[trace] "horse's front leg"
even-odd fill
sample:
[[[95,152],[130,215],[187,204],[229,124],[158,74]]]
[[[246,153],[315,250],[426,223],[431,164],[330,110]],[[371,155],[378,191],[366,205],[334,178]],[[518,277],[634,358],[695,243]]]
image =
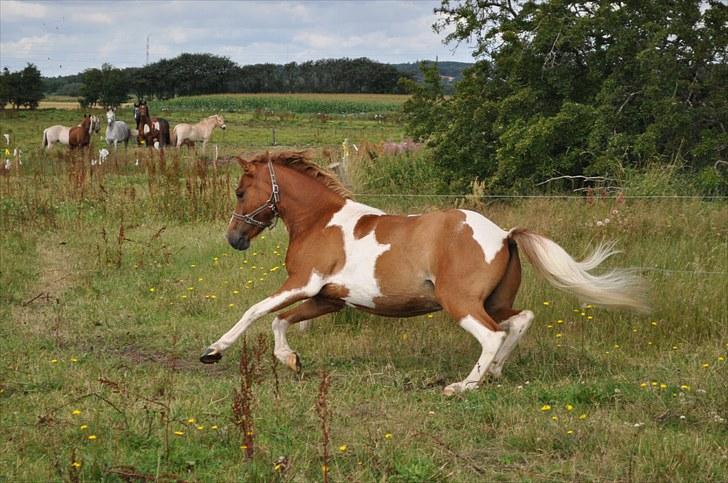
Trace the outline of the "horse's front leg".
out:
[[[297,302],[310,298],[317,294],[322,287],[321,278],[313,275],[307,283],[297,282],[289,278],[277,292],[250,307],[236,324],[201,355],[200,361],[204,363],[214,363],[222,359],[222,353],[236,341],[247,329],[253,322],[269,313],[277,311]]]

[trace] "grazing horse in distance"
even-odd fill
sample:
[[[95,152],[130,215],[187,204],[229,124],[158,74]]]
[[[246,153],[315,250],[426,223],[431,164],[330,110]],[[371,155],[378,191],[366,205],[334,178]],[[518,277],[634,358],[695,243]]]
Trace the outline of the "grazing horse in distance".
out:
[[[225,131],[226,125],[223,116],[217,114],[208,117],[193,125],[184,123],[176,124],[171,135],[172,142],[178,149],[183,144],[190,144],[194,147],[194,142],[199,141],[203,141],[203,153],[215,127],[219,127]]]
[[[106,139],[107,145],[113,144],[115,150],[119,142],[123,142],[127,148],[128,147],[128,143],[131,133],[127,124],[123,121],[117,121],[115,117],[116,109],[109,109],[106,113],[107,120]]]
[[[227,241],[236,250],[246,250],[254,238],[280,218],[288,229],[289,241],[285,267],[288,277],[277,291],[249,308],[232,328],[209,347],[199,359],[204,363],[218,362],[225,351],[258,319],[273,311],[274,355],[291,369],[300,371],[299,355],[289,347],[285,334],[290,325],[341,310],[345,305],[383,316],[404,317],[444,310],[466,331],[477,339],[482,349],[476,364],[464,380],[447,385],[443,391],[448,395],[477,388],[487,373],[498,378],[505,362],[533,320],[534,314],[528,310],[513,309],[513,305],[521,280],[520,249],[538,272],[550,283],[587,301],[608,307],[646,310],[639,279],[619,269],[599,275],[589,273],[614,252],[611,245],[599,245],[587,259],[578,262],[552,240],[520,227],[505,231],[479,213],[466,210],[452,209],[411,216],[389,215],[375,208],[353,201],[343,186],[330,174],[308,160],[304,152],[282,152],[260,155],[250,160],[238,158],[243,171],[236,190],[237,202],[227,229]],[[302,302],[290,310],[282,311],[297,302]]]
[[[145,144],[150,147],[158,147],[162,148],[170,144],[170,133],[169,124],[166,119],[155,117],[150,117],[148,106],[144,100],[138,107],[139,114],[138,142],[144,141]]]

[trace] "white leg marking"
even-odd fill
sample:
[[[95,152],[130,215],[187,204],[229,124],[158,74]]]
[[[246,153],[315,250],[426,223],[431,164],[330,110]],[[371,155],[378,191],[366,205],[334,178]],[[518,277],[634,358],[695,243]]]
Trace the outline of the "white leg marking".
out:
[[[221,353],[236,341],[254,321],[269,313],[281,304],[290,301],[300,300],[304,298],[312,297],[318,293],[323,285],[321,276],[314,272],[305,287],[289,290],[267,298],[255,304],[248,309],[237,323],[232,328],[213,344],[209,347],[216,353]]]
[[[482,352],[476,364],[468,376],[462,381],[448,385],[444,390],[444,394],[448,396],[467,390],[476,389],[479,385],[488,368],[506,337],[506,333],[501,331],[491,331],[473,317],[469,315],[464,318],[460,321],[460,326],[476,338],[480,343],[482,347]]]
[[[286,336],[286,332],[290,324],[287,320],[276,317],[272,323],[272,328],[275,342],[274,351],[275,356],[283,363],[287,365],[291,369],[297,372],[300,370],[300,364],[297,354],[292,350],[288,344]]]
[[[507,319],[499,325],[507,331],[507,337],[498,351],[494,360],[488,369],[487,373],[495,377],[500,377],[503,367],[522,336],[530,326],[534,316],[533,311],[525,310]]]

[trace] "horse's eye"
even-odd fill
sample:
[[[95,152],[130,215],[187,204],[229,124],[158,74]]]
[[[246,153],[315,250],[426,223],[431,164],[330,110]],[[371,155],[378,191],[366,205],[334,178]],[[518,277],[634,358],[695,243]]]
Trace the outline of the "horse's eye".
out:
[[[244,196],[244,192],[237,192],[235,193],[238,200],[242,200]]]

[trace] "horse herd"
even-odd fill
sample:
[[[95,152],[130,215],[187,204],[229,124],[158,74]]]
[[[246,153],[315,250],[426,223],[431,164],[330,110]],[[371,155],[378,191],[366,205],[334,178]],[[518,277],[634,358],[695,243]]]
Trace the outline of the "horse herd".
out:
[[[135,136],[138,144],[159,149],[169,146],[180,148],[183,144],[193,148],[195,142],[202,141],[204,151],[215,127],[225,130],[226,126],[224,119],[221,115],[212,115],[195,124],[182,123],[175,125],[171,132],[169,122],[161,117],[151,116],[146,101],[142,101],[134,104],[134,116],[136,128],[132,129],[124,121],[116,120],[116,109],[112,108],[106,112],[107,126],[105,139],[108,145],[117,148],[120,142],[127,146],[130,139]],[[71,149],[87,147],[90,143],[91,136],[94,132],[98,133],[100,128],[100,121],[96,115],[85,115],[83,120],[77,126],[69,127],[59,125],[51,126],[43,131],[42,147],[50,149],[57,143],[68,145]]]

